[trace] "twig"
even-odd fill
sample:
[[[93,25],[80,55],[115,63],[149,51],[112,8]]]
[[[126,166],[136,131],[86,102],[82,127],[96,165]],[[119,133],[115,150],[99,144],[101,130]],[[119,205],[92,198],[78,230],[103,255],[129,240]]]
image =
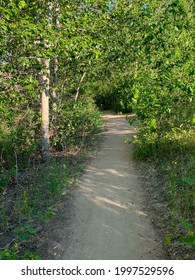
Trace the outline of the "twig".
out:
[[[75,104],[77,101],[78,97],[80,88],[84,78],[87,72],[85,71],[82,76],[79,82],[79,83],[76,94],[75,99]]]

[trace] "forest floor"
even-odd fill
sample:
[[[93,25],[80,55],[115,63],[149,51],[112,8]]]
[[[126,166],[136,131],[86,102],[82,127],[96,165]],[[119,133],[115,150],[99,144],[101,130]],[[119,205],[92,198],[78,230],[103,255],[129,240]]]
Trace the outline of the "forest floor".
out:
[[[45,234],[47,241],[42,248],[41,253],[43,259],[87,259],[97,260],[96,259],[108,260],[116,259],[120,260],[127,259],[165,259],[164,242],[152,223],[153,217],[147,206],[147,198],[144,188],[144,179],[140,175],[139,169],[133,157],[133,145],[124,143],[125,137],[132,138],[136,131],[126,121],[125,116],[117,115],[108,112],[104,114],[105,128],[100,137],[100,143],[99,147],[85,167],[84,173],[78,178],[76,184],[70,189],[69,193],[63,201],[59,215],[54,217],[49,225]]]

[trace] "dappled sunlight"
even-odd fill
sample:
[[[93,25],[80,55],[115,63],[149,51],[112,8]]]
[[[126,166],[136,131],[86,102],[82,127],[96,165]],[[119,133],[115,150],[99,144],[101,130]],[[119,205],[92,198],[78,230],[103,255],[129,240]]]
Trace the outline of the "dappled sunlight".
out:
[[[117,116],[113,117],[112,117],[109,122],[106,122],[105,129],[102,133],[105,137],[109,137],[113,135],[117,135],[123,137],[124,140],[126,136],[132,138],[132,135],[136,134],[136,132],[137,132],[133,126],[128,125],[127,121],[125,127],[124,124],[124,116]],[[107,116],[104,116],[105,121],[107,118]],[[109,119],[109,116],[108,117]]]
[[[120,213],[117,208],[113,208],[112,205],[107,204],[107,205],[105,204],[104,206],[101,204],[102,203],[95,200],[91,199],[93,200],[89,200],[94,203],[94,205],[98,206],[96,207],[101,207],[102,210],[107,211],[108,211],[108,213],[112,212],[111,213],[116,215],[120,215]]]
[[[128,177],[128,173],[124,173],[123,171],[123,173],[118,171],[114,169],[106,169],[105,171],[114,175],[122,177]]]
[[[114,112],[110,111],[104,111],[103,117],[105,120],[108,119],[110,120],[115,119],[124,119],[126,116],[126,114],[122,114],[118,115],[120,114],[116,115]],[[133,117],[137,116],[133,113],[128,114],[129,117]]]
[[[93,200],[96,204],[96,202],[101,204],[107,204],[119,207],[124,209],[128,209],[128,207],[126,206],[121,204],[121,201],[116,201],[102,197],[95,197],[95,199]]]
[[[131,137],[135,132],[125,121],[123,116],[112,115],[112,117],[103,116],[106,120],[105,130],[102,134],[104,139],[99,150],[85,169],[84,174],[79,178],[76,198],[73,207],[73,216],[78,218],[73,228],[76,226],[77,230],[72,233],[71,237],[74,243],[79,239],[80,249],[80,258],[93,259],[95,255],[97,259],[130,259],[144,258],[145,255],[149,260],[150,252],[150,247],[154,246],[155,241],[151,229],[146,228],[152,224],[147,221],[148,217],[147,213],[143,210],[143,192],[136,169],[132,160],[132,146],[124,143],[125,137]],[[78,247],[75,248],[75,259],[78,255]],[[72,248],[70,245],[69,250],[70,255],[72,256]],[[85,248],[85,253],[82,249]]]
[[[113,234],[113,232],[119,236],[123,236],[123,231],[118,229],[115,227],[105,224],[103,224],[102,227],[103,227],[105,232],[108,234]]]
[[[127,172],[130,169],[124,170],[126,169],[122,166],[117,166],[117,168],[107,168],[103,170],[100,169],[100,170],[96,168],[92,167],[94,168],[87,168],[86,171],[87,171],[89,176],[91,175],[92,176],[104,176],[108,174],[106,173],[112,174],[114,176],[127,177],[131,176],[135,176],[136,175],[132,175]],[[128,163],[129,162],[125,163],[128,164]]]
[[[129,212],[130,216],[133,210],[135,216],[147,217],[147,215],[140,207],[140,197],[137,195],[136,197],[137,191],[131,188],[132,182],[138,180],[138,177],[134,174],[130,174],[130,167],[128,172],[120,172],[121,166],[120,166],[119,170],[116,168],[105,168],[104,170],[94,166],[90,166],[90,168],[87,168],[87,173],[82,177],[82,181],[78,181],[78,185],[80,186],[80,194],[91,203],[93,207],[97,207],[103,210],[111,211],[115,214],[121,214],[121,209]],[[109,175],[109,181],[106,180]]]
[[[95,193],[94,190],[94,186],[83,184],[81,188],[82,192],[81,193],[87,200],[95,206],[101,207],[100,208],[109,210],[114,211],[119,214],[120,212],[120,208],[123,209],[128,210],[131,214],[132,210],[137,216],[147,217],[148,215],[141,209],[140,208],[140,198],[135,198],[131,201],[128,200],[128,194],[131,192],[123,188],[118,187],[114,186],[110,186],[103,189],[105,190],[100,189],[100,191],[97,186]],[[100,193],[100,194],[104,191],[104,196],[95,196],[95,194]]]
[[[100,180],[102,180],[102,178],[108,176],[108,174],[112,175],[114,177],[124,177],[135,178],[136,176],[137,175],[133,174],[133,169],[131,172],[131,168],[126,168],[121,165],[117,165],[117,162],[114,167],[116,168],[107,168],[103,169],[92,167],[94,168],[87,168],[86,170],[88,175],[88,179],[94,176],[99,176]],[[126,162],[126,165],[128,165],[128,162]],[[108,164],[109,166],[109,161]],[[124,164],[125,166],[125,163]]]
[[[94,174],[95,172],[96,176],[103,176],[104,174],[105,173],[100,170],[99,171],[94,168],[92,169],[87,169],[86,171]]]
[[[138,215],[146,217],[148,216],[145,212],[138,210],[135,211]]]
[[[115,129],[110,129],[110,131],[107,131],[106,134],[109,135],[113,135],[111,134],[118,135],[124,135],[131,134],[135,134],[135,131],[133,130],[126,130],[118,131]]]

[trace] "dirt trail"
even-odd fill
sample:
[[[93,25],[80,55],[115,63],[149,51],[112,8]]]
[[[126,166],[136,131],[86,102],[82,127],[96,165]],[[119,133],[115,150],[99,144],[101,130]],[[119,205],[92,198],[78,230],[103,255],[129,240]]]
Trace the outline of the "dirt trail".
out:
[[[100,149],[85,170],[85,172],[79,179],[77,186],[70,203],[68,213],[65,213],[64,224],[56,229],[57,237],[52,247],[54,248],[54,259],[111,259],[116,259],[120,260],[127,259],[163,259],[163,250],[157,235],[154,230],[149,216],[145,213],[143,205],[144,205],[143,189],[132,158],[132,145],[128,145],[124,143],[124,137],[131,137],[135,133],[125,120],[124,116],[106,114],[104,116],[106,128],[103,135]]]

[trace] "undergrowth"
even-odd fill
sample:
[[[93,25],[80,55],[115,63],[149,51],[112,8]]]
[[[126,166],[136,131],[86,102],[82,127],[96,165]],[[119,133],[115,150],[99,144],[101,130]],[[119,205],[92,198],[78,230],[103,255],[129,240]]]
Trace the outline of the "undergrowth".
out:
[[[68,192],[70,187],[74,182],[76,178],[82,171],[82,162],[87,154],[87,150],[83,151],[78,155],[69,155],[63,158],[55,158],[48,163],[40,164],[28,171],[25,177],[21,176],[18,183],[17,190],[13,185],[11,190],[9,187],[1,198],[1,216],[0,220],[1,230],[0,247],[1,245],[0,259],[41,259],[38,249],[41,245],[39,241],[39,233],[43,231],[44,227],[51,217],[55,216],[59,208],[61,200]]]
[[[56,215],[63,197],[67,195],[70,187],[74,182],[77,176],[81,174],[83,169],[82,165],[84,160],[96,146],[95,135],[101,128],[101,123],[100,114],[96,113],[95,119],[89,120],[91,113],[88,111],[90,104],[86,110],[85,110],[81,103],[79,109],[73,112],[73,116],[78,112],[77,118],[72,125],[68,127],[69,131],[75,130],[69,142],[65,141],[69,148],[65,150],[53,149],[52,153],[53,157],[48,163],[44,163],[39,160],[35,160],[25,168],[21,168],[16,159],[11,171],[7,175],[7,171],[2,168],[1,179],[2,186],[0,200],[0,259],[6,260],[41,259],[39,252],[41,245],[40,234],[44,229],[44,227],[51,218]],[[61,143],[65,140],[66,134],[61,139],[59,135],[55,139]],[[83,131],[84,135],[80,135],[80,140],[76,132],[82,131],[82,127],[86,127]],[[58,128],[65,133],[66,126]],[[82,113],[83,120],[78,119]],[[78,120],[78,126],[75,124]]]
[[[13,115],[11,120],[7,121],[5,113],[0,115],[0,196],[4,191],[5,186],[13,183],[17,183],[18,174],[25,171],[27,167],[35,163],[35,159],[40,158],[41,145],[40,120],[39,115],[40,114],[29,109],[26,114],[18,116],[20,107],[15,110],[9,105],[7,109],[9,113],[13,110],[15,115]],[[50,127],[50,149],[53,154],[64,151],[72,151],[82,149],[92,136],[100,131],[102,126],[102,116],[90,98],[83,98],[76,103],[71,99],[65,103],[59,104],[55,118],[51,114]],[[33,120],[36,116],[36,121]]]
[[[60,164],[54,160],[49,165],[41,164],[27,172],[25,181],[22,177],[20,177],[17,186],[12,186],[13,189],[9,188],[6,190],[1,198],[1,218],[0,222],[1,226],[1,248],[0,259],[21,259],[26,258],[35,259],[40,258],[36,252],[27,255],[27,250],[29,242],[34,239],[43,226],[43,225],[51,216],[55,215],[55,209],[54,207],[57,196],[59,196],[62,189],[66,187],[67,181],[70,175],[66,162]]]
[[[142,132],[140,135],[136,135],[134,141],[136,147],[135,152],[135,158],[154,164],[155,176],[157,177],[158,185],[153,186],[154,197],[157,198],[156,203],[161,202],[162,204],[162,196],[164,201],[163,202],[166,207],[162,207],[164,212],[159,213],[162,220],[164,214],[166,223],[165,226],[164,243],[172,259],[191,259],[195,258],[194,252],[195,238],[195,219],[194,215],[195,211],[195,145],[194,141],[195,133],[192,129],[187,132],[185,131],[173,135],[170,133],[166,135],[161,134],[158,138],[156,134],[144,135]]]

